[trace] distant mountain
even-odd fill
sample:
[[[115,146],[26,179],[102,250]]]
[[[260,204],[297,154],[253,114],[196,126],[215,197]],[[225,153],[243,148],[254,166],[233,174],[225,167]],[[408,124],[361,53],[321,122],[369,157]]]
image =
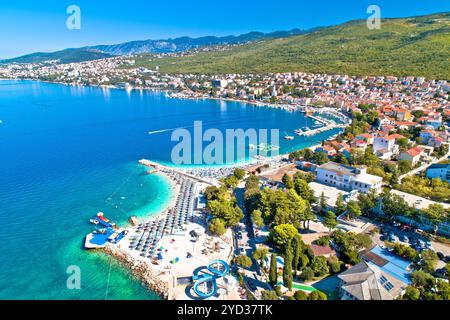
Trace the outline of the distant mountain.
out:
[[[424,76],[429,78],[450,80],[450,12],[416,17],[383,19],[380,30],[369,30],[365,20],[355,20],[340,25],[324,28],[303,34],[286,38],[275,39],[238,47],[222,52],[206,52],[184,57],[170,57],[159,59],[154,59],[145,56],[137,58],[137,65],[144,66],[152,69],[158,66],[161,72],[174,73],[192,73],[215,74],[238,73],[295,72],[334,73],[357,75],[369,75]]]
[[[54,60],[58,60],[61,63],[68,63],[94,60],[121,55],[130,55],[144,53],[167,53],[184,51],[200,47],[215,45],[220,45],[244,43],[252,41],[281,38],[302,34],[308,31],[298,29],[294,29],[289,31],[278,31],[270,33],[252,32],[236,36],[226,36],[222,37],[208,36],[198,38],[182,37],[174,39],[158,40],[151,40],[135,41],[112,45],[102,45],[62,50],[57,52],[43,53],[42,52],[30,54],[12,59],[0,60],[1,63],[37,63]]]
[[[252,32],[236,36],[226,36],[222,37],[208,36],[196,38],[186,37],[182,37],[174,39],[158,40],[148,40],[127,42],[125,43],[113,45],[103,45],[88,47],[86,49],[93,49],[105,53],[115,55],[129,55],[145,53],[163,53],[178,52],[206,46],[244,43],[253,41],[280,38],[303,34],[309,31],[294,29],[289,31],[278,31],[270,33]]]
[[[111,57],[113,56],[110,54],[104,53],[97,50],[83,48],[85,49],[67,49],[59,51],[48,53],[44,53],[40,52],[26,55],[19,57],[0,61],[2,63],[40,63],[49,61],[53,61],[57,60],[61,64],[69,63],[73,63],[85,61],[96,60]]]

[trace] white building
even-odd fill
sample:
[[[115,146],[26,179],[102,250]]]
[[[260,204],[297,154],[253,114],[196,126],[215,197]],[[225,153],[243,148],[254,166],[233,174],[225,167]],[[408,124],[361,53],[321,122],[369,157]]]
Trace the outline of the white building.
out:
[[[356,190],[365,193],[372,189],[378,192],[381,190],[382,184],[382,178],[374,175],[367,174],[365,167],[357,168],[332,162],[329,162],[317,168],[317,182],[318,182],[348,191]]]
[[[373,147],[374,152],[391,152],[391,154],[394,150],[395,144],[395,137],[389,136],[385,137],[381,136],[382,137],[376,137],[374,138]]]

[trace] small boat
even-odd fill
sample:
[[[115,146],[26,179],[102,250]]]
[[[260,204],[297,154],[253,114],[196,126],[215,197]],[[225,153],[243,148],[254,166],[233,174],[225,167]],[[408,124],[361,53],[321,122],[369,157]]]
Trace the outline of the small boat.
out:
[[[98,225],[99,223],[100,222],[96,219],[90,219],[90,221],[89,219],[90,223],[95,224],[93,225]]]
[[[286,140],[294,140],[294,136],[285,135],[284,138]]]

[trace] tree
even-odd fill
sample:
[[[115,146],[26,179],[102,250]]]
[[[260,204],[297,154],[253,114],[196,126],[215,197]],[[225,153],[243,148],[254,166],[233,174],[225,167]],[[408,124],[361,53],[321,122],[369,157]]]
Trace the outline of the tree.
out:
[[[303,179],[297,178],[296,177],[293,183],[296,192],[302,199],[306,200],[310,203],[316,202],[315,201],[314,191],[310,188],[310,187],[307,182]]]
[[[399,160],[397,163],[397,165],[398,169],[401,174],[404,174],[412,170],[412,165],[411,161],[407,160]]]
[[[287,189],[291,189],[295,186],[294,185],[292,178],[287,174],[284,174],[282,178],[282,182],[285,186]]]
[[[244,169],[238,168],[236,168],[233,173],[234,177],[236,177],[238,180],[242,180],[245,176],[246,173]]]
[[[261,292],[262,300],[279,300],[278,296],[275,291],[267,290],[265,290]]]
[[[314,278],[314,271],[309,267],[305,267],[302,272],[301,275],[301,277],[305,282],[310,281]]]
[[[235,205],[232,201],[218,200],[213,200],[208,203],[209,210],[214,218],[219,218],[225,221],[226,226],[228,227],[236,225],[243,217],[243,213],[241,209]]]
[[[444,206],[440,205],[442,204],[430,204],[428,208],[424,210],[425,217],[435,226],[435,232],[436,232],[439,225],[441,223],[444,221],[447,215],[447,212]]]
[[[298,233],[298,231],[293,225],[289,224],[282,224],[275,226],[270,232],[269,237],[270,241],[280,248],[282,248],[295,237]]]
[[[222,180],[225,186],[230,189],[235,189],[239,183],[239,181],[234,175],[230,175]]]
[[[328,264],[327,263],[327,259],[323,256],[315,256],[311,264],[311,268],[316,276],[323,276],[328,274],[329,272]]]
[[[248,256],[244,255],[240,255],[234,258],[235,262],[238,266],[239,266],[243,268],[250,268],[252,265],[252,261]]]
[[[413,210],[404,199],[400,196],[396,194],[392,193],[388,191],[384,191],[381,196],[383,213],[388,216],[393,217],[399,215],[409,216],[412,214]]]
[[[412,282],[414,286],[421,289],[425,289],[430,288],[434,286],[434,277],[430,274],[422,270],[419,270],[412,272],[411,275]]]
[[[300,259],[300,255],[302,254],[303,250],[303,242],[300,235],[296,235],[293,239],[292,241],[293,261],[292,263],[294,268],[294,274],[298,273],[297,272]]]
[[[343,263],[336,258],[337,257],[333,257],[328,260],[328,262],[329,268],[332,273],[339,273],[341,270],[342,264]]]
[[[223,235],[226,231],[225,223],[222,219],[218,218],[214,218],[216,219],[212,219],[209,225],[209,231],[219,236]]]
[[[330,243],[331,237],[327,235],[325,235],[320,237],[314,241],[315,244],[320,246],[324,246],[324,247],[329,245]]]
[[[372,189],[368,193],[364,194],[365,193],[360,193],[358,196],[358,200],[362,213],[367,214],[373,210],[376,207],[377,203],[377,196],[376,191]]]
[[[432,273],[436,270],[437,264],[439,260],[439,258],[437,254],[432,250],[424,250],[421,254],[421,263],[425,271]]]
[[[299,290],[295,292],[294,295],[295,300],[307,300],[308,298],[307,294],[303,291],[301,290]]]
[[[313,160],[314,156],[314,153],[311,149],[307,148],[305,150],[304,148],[303,156],[304,160],[309,161]]]
[[[227,190],[224,190],[215,186],[210,186],[205,189],[204,194],[208,202],[213,200],[217,200],[222,199],[226,191]]]
[[[308,300],[326,300],[328,299],[325,293],[322,292],[318,290],[314,290],[316,291],[311,292],[308,297]]]
[[[328,204],[327,206],[326,198],[324,192],[322,192],[320,197],[319,204],[320,207],[322,212],[325,212],[326,208],[327,210]]]
[[[252,220],[254,224],[258,227],[263,227],[264,225],[264,220],[262,219],[262,215],[260,210],[257,209],[252,212]]]
[[[335,228],[338,224],[337,219],[336,221],[336,216],[332,211],[328,211],[325,215],[324,220],[323,218],[323,223],[328,229],[329,227],[329,231],[331,234],[331,230]]]
[[[269,252],[268,248],[264,246],[265,247],[260,247],[256,249],[253,253],[253,258],[260,261],[260,266],[263,267],[263,263],[266,257]]]
[[[353,219],[357,217],[361,216],[362,213],[359,205],[356,201],[352,200],[349,200],[347,204],[347,210],[349,219]]]
[[[283,277],[283,283],[290,291],[292,288],[293,276],[292,267],[293,255],[291,246],[289,241],[286,246],[284,258]]]
[[[358,252],[354,249],[343,247],[340,251],[340,257],[342,261],[346,263],[351,265],[355,265],[359,263],[361,260],[359,257]]]
[[[337,217],[338,216],[342,214],[346,211],[346,207],[344,203],[344,199],[342,193],[339,193],[335,204],[336,209],[335,209]]]
[[[405,290],[405,292],[403,296],[403,299],[408,300],[418,300],[420,297],[420,291],[416,288],[412,286],[408,286]]]
[[[277,255],[274,253],[272,253],[270,262],[269,275],[269,284],[273,286],[278,283],[277,263],[276,258],[277,260]]]
[[[299,257],[298,270],[302,270],[304,268],[308,265],[310,261],[308,257],[309,256],[303,253],[299,255]]]
[[[329,160],[328,156],[325,152],[319,151],[321,152],[316,152],[314,155],[314,160],[317,165],[322,165],[328,162],[329,162]]]

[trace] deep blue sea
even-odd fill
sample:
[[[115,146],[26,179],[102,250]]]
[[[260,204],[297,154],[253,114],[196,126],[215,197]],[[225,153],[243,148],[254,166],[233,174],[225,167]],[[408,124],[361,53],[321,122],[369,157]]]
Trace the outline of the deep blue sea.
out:
[[[227,129],[278,128],[281,135],[312,123],[301,114],[238,103],[209,100],[178,100],[168,98],[161,92],[111,90],[91,87],[69,86],[29,81],[0,81],[0,299],[156,299],[157,297],[116,263],[100,253],[85,252],[82,248],[84,236],[93,230],[87,220],[101,210],[108,218],[124,224],[131,215],[144,216],[154,214],[166,207],[171,195],[169,184],[159,175],[146,175],[136,161],[142,158],[170,163],[172,147],[177,143],[170,141],[171,130],[149,136],[148,132],[180,127],[192,128],[194,121],[202,120],[204,129],[217,128],[223,132]],[[330,131],[311,138],[298,138],[293,141],[281,140],[281,154],[312,145],[337,132]],[[81,271],[81,290],[67,290],[67,266],[78,265]]]

